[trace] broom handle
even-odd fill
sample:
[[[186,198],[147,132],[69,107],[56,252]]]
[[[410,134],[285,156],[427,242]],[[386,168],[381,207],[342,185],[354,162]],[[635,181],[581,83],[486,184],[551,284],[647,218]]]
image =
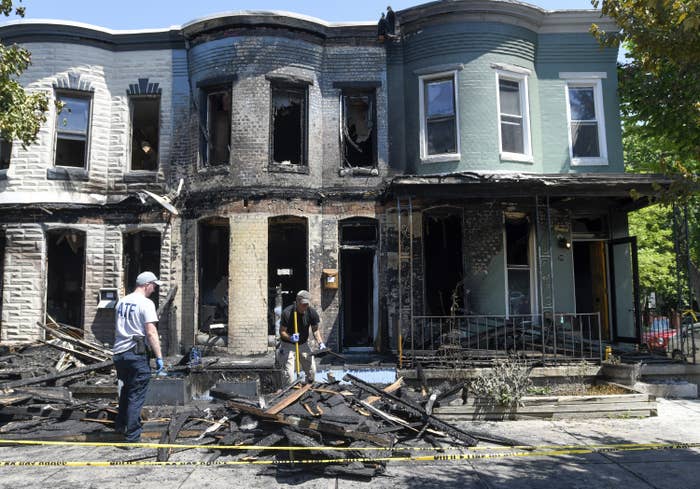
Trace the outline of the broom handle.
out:
[[[295,343],[296,351],[296,369],[297,377],[299,377],[300,371],[299,347],[298,341]],[[297,312],[295,309],[294,314],[294,334],[298,334]]]

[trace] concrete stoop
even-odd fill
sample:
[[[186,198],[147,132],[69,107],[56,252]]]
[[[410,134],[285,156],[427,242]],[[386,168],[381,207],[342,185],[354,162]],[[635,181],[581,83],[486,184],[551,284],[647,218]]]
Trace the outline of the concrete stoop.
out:
[[[698,388],[697,384],[692,383],[682,380],[672,381],[674,380],[659,380],[657,381],[639,381],[634,384],[633,388],[638,391],[659,397],[667,398],[694,399],[698,397]]]

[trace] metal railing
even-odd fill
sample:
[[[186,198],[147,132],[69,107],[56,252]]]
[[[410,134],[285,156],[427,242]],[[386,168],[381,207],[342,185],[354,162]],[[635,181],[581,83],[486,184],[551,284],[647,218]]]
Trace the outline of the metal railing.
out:
[[[649,313],[644,314],[641,347],[646,350],[659,360],[665,360],[688,363],[696,363],[696,353],[700,343],[700,323],[694,311],[684,311],[682,315],[668,316]]]
[[[417,363],[450,366],[466,365],[514,354],[547,364],[575,360],[585,360],[598,361],[602,359],[601,326],[599,313],[578,314],[570,313],[556,313],[552,319],[538,315],[515,315],[413,316],[410,331],[404,331],[403,365],[409,365]]]

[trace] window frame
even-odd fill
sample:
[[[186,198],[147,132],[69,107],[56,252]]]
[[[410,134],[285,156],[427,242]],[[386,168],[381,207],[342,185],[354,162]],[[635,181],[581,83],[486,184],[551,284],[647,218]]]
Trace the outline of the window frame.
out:
[[[340,107],[339,132],[340,164],[341,169],[355,168],[376,169],[378,164],[377,111],[377,92],[376,88],[345,87],[340,89],[340,95],[339,99]],[[367,165],[355,167],[346,166],[345,155],[346,140],[343,129],[345,124],[346,112],[346,97],[352,97],[354,96],[368,96],[371,105],[370,110],[370,116],[372,123],[371,145],[372,145],[371,153],[371,158]]]
[[[460,127],[460,119],[458,87],[458,70],[449,70],[418,76],[419,101],[420,133],[420,157],[421,163],[434,163],[461,160]],[[427,125],[426,103],[425,90],[429,82],[440,80],[445,80],[451,79],[453,87],[454,119],[454,128],[456,141],[456,152],[452,153],[445,153],[430,155],[428,154]]]
[[[144,95],[131,95],[128,97],[130,121],[130,136],[131,134],[129,153],[127,160],[128,164],[128,173],[137,173],[141,174],[146,173],[148,174],[157,173],[160,167],[161,129],[161,98],[160,94],[146,94]],[[134,101],[155,100],[157,103],[157,129],[156,160],[155,169],[151,170],[139,169],[133,169],[133,156],[134,128]]]
[[[607,146],[605,124],[605,113],[603,100],[602,83],[602,79],[605,78],[606,73],[560,73],[560,77],[565,78],[565,93],[568,143],[570,162],[571,166],[608,166],[608,161]],[[582,157],[574,156],[570,99],[570,88],[593,88],[593,97],[598,136],[599,155],[595,157]]]
[[[85,142],[85,148],[83,154],[84,161],[82,166],[74,166],[58,165],[56,160],[59,140],[61,133],[76,135],[76,132],[61,131],[59,120],[61,111],[56,110],[55,123],[53,155],[53,167],[57,169],[66,169],[66,171],[89,171],[90,152],[91,146],[90,142],[92,133],[91,128],[93,119],[94,97],[94,92],[83,91],[79,90],[60,88],[62,89],[55,89],[55,100],[58,102],[62,101],[62,97],[87,100],[89,104],[84,138]],[[72,138],[63,138],[67,140]]]
[[[271,79],[270,83],[269,144],[269,153],[268,166],[271,171],[286,171],[308,173],[309,169],[309,87],[308,83],[299,83],[278,79]],[[287,164],[283,162],[279,162],[275,160],[275,115],[274,100],[276,91],[281,91],[300,94],[302,99],[303,106],[300,112],[301,120],[300,162]]]
[[[498,69],[495,74],[496,78],[496,83],[497,97],[496,95],[499,155],[501,161],[514,161],[530,163],[534,162],[532,150],[532,141],[530,117],[529,94],[528,86],[529,70],[521,72],[511,71],[504,69]],[[517,82],[519,86],[519,95],[522,121],[523,143],[523,153],[516,153],[503,150],[502,122],[502,117],[500,95],[501,91],[500,84],[501,80]]]
[[[199,86],[200,90],[200,104],[199,157],[200,167],[206,169],[227,168],[231,165],[232,147],[233,109],[233,90],[232,83],[221,83],[203,84]],[[215,94],[227,94],[232,107],[229,107],[228,156],[227,160],[212,164],[211,161],[211,150],[209,142],[211,133],[210,126],[211,119],[210,114],[210,97]]]
[[[509,271],[523,271],[527,270],[529,273],[529,298],[530,310],[525,315],[536,315],[539,308],[539,297],[536,280],[537,274],[537,265],[535,253],[536,248],[534,223],[529,215],[520,216],[510,216],[505,212],[502,217],[503,260],[504,272],[504,301],[506,317],[509,318],[513,315],[522,315],[524,314],[513,314],[511,309]],[[508,221],[516,221],[520,219],[526,219],[528,224],[527,253],[528,265],[509,265],[508,250],[508,240],[507,225]]]

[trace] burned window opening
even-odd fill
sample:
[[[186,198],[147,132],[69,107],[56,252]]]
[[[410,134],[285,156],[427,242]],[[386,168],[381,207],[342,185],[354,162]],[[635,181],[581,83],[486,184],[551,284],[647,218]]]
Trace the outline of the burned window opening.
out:
[[[526,217],[520,218],[506,217],[505,224],[507,278],[508,301],[507,299],[508,314],[515,315],[531,315],[531,281],[530,248],[530,220]]]
[[[230,153],[232,104],[231,89],[227,87],[218,87],[216,88],[208,88],[203,95],[203,112],[202,116],[203,122],[201,129],[201,151],[204,164],[208,166],[215,166],[228,165],[230,161]]]
[[[9,169],[10,162],[12,150],[12,142],[0,136],[0,171]]]
[[[277,293],[281,294],[282,309],[292,304],[298,291],[304,289],[308,290],[308,224],[305,218],[286,216],[269,218],[268,225],[268,299],[269,309],[268,334],[271,335],[275,334],[275,309],[279,301]]]
[[[78,230],[51,230],[47,234],[47,278],[46,309],[48,314],[56,321],[82,329],[84,296],[85,258],[85,233]]]
[[[376,159],[375,100],[373,92],[346,91],[342,94],[342,136],[343,166],[348,167],[376,167]]]
[[[424,213],[424,226],[423,233],[425,260],[425,297],[426,315],[460,315],[465,313],[465,292],[463,286],[463,269],[462,226],[461,215],[448,212]]]
[[[160,272],[161,248],[161,237],[160,233],[151,231],[140,231],[124,234],[123,239],[123,258],[124,280],[125,293],[131,293],[135,287],[136,278],[142,271],[150,271],[159,276]],[[155,304],[157,308],[159,305],[159,294],[153,293],[150,298]]]
[[[369,219],[353,219],[341,222],[340,231],[340,240],[343,245],[375,245],[377,241],[377,229],[376,224]]]
[[[272,113],[271,117],[272,123],[272,158],[274,163],[281,164],[306,165],[306,140],[307,124],[306,120],[307,104],[307,88],[280,86],[272,86]]]
[[[199,290],[199,317],[198,326],[200,331],[209,335],[223,337],[223,344],[227,344],[229,312],[229,263],[230,241],[230,225],[228,219],[222,218],[213,218],[199,222],[198,237]]]
[[[132,97],[130,101],[131,108],[132,138],[131,170],[136,171],[156,171],[158,167],[159,143],[159,127],[160,99],[157,97]]]
[[[87,158],[91,108],[91,96],[78,92],[60,92],[56,94],[57,100],[64,105],[57,113],[56,132],[55,166],[83,168],[87,167]]]

